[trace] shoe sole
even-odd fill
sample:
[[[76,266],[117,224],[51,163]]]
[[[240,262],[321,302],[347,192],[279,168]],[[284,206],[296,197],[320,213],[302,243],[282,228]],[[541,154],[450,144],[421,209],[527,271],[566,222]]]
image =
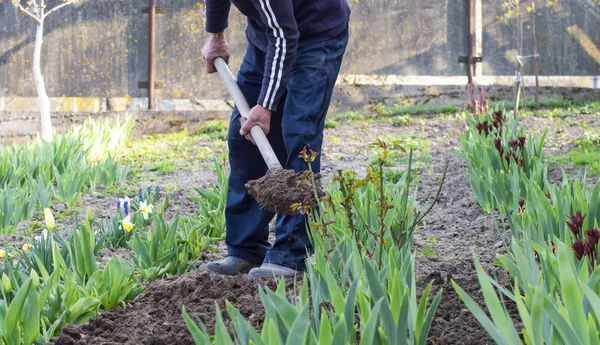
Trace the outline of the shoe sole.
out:
[[[283,278],[295,278],[304,274],[304,272],[296,272],[295,274],[291,275],[281,274],[279,275],[272,272],[267,272],[261,273],[263,272],[260,273],[248,274],[248,278],[254,279],[261,278],[276,278],[274,279]]]
[[[245,269],[238,271],[234,273],[220,269],[220,267],[216,267],[210,268],[207,264],[206,269],[206,271],[217,274],[227,276],[235,276],[239,274],[245,274],[250,273],[248,272],[254,268],[259,267],[261,266],[254,266],[247,269]]]

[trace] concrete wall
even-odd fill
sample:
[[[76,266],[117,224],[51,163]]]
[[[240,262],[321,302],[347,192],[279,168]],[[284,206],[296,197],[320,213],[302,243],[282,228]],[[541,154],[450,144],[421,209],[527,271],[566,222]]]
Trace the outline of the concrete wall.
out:
[[[147,90],[138,88],[138,82],[147,80],[148,16],[140,11],[147,6],[148,0],[82,0],[79,4],[65,8],[48,18],[43,54],[43,68],[50,97],[145,97]],[[342,73],[348,74],[428,76],[464,76],[464,67],[457,62],[458,57],[466,53],[465,25],[466,27],[465,0],[350,0],[353,12],[351,23],[351,38]],[[202,0],[158,1],[158,6],[167,7],[167,13],[157,17],[157,81],[165,83],[166,87],[157,93],[159,99],[194,98],[209,99],[226,97],[226,91],[216,77],[208,78],[203,71],[200,51],[206,36],[203,29],[204,13]],[[541,7],[538,25],[542,75],[600,75],[600,6],[594,0],[557,0],[552,7]],[[0,96],[36,96],[31,67],[35,22],[21,13],[7,0],[0,0]],[[500,0],[473,0],[482,5],[484,75],[514,75],[514,44],[511,30],[499,17],[503,11]],[[232,49],[232,69],[239,65],[245,46],[245,19],[233,9],[228,36]],[[529,49],[530,34],[525,33],[525,48]],[[51,5],[61,0],[49,0]]]
[[[138,82],[147,81],[148,27],[148,14],[142,14],[142,9],[147,6],[148,0],[89,0],[63,9],[48,18],[43,53],[43,67],[49,96],[135,97],[146,93],[145,89],[138,89]],[[157,80],[166,83],[167,89],[163,90],[163,96],[189,97],[193,91],[197,96],[214,97],[219,96],[206,83],[202,72],[200,51],[204,40],[202,4],[195,1],[164,1],[158,1],[159,6],[169,5],[167,14],[157,16]],[[31,96],[36,95],[31,70],[35,24],[33,20],[19,13],[9,0],[3,0],[0,4],[0,24],[2,35],[0,42],[0,94]],[[231,35],[239,36],[243,32],[241,15],[234,13]],[[242,40],[232,40],[233,51],[238,52],[242,49]],[[239,52],[233,62],[239,64]]]
[[[539,63],[539,75],[566,75],[579,76],[600,75],[600,2],[592,0],[570,0],[544,1],[536,0],[537,9],[536,24],[538,50],[540,54]],[[516,68],[515,49],[518,45],[513,25],[505,25],[503,18],[495,18],[506,11],[501,8],[504,1],[494,0],[481,0],[483,4],[483,52],[484,58],[483,73],[487,75],[513,75]],[[527,12],[526,7],[530,5],[532,1],[523,1],[523,50],[522,55],[529,55],[533,53],[532,46],[531,14]],[[533,74],[532,60],[527,60],[523,70],[523,74]],[[514,24],[517,20],[512,20],[510,24]]]

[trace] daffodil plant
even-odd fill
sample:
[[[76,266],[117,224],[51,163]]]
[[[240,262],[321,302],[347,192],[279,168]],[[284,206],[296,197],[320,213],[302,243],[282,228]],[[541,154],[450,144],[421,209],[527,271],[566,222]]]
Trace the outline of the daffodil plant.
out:
[[[199,258],[205,251],[209,250],[214,252],[218,252],[218,249],[212,245],[214,243],[224,239],[224,232],[217,238],[212,238],[207,234],[207,230],[203,225],[203,221],[197,216],[192,215],[181,219],[178,226],[177,236],[178,242],[186,244],[190,252],[190,257]]]
[[[87,189],[94,189],[97,184],[108,186],[123,182],[128,172],[127,167],[110,155],[110,151],[120,147],[131,130],[132,122],[128,120],[123,123],[108,121],[98,121],[88,120],[80,129],[75,128],[73,132],[58,135],[53,142],[40,141],[27,145],[0,145],[0,233],[11,234],[15,232],[20,221],[28,219],[57,199],[70,206],[74,206],[82,192]]]
[[[155,227],[145,232],[135,232],[129,244],[130,248],[135,252],[130,255],[133,262],[144,279],[148,281],[152,281],[158,278],[184,273],[194,266],[198,258],[190,255],[190,250],[185,242],[178,241],[177,231],[179,219],[178,215],[169,225],[164,218],[158,217],[152,227]]]
[[[0,192],[0,233],[9,234],[15,233],[18,222],[31,216],[30,200],[29,190],[10,187],[4,187]]]
[[[228,187],[228,179],[224,163],[226,161],[215,158],[214,164],[218,180],[218,184],[214,184],[207,188],[194,188],[198,195],[189,198],[199,206],[198,217],[198,225],[204,229],[204,235],[213,238],[219,238],[223,236],[225,232],[225,209]]]
[[[40,314],[38,300],[33,283],[33,279],[29,278],[17,289],[14,297],[9,306],[5,300],[0,300],[0,338],[4,344],[11,345],[31,344],[35,342],[40,333]],[[2,277],[3,289],[6,289],[4,276]]]
[[[140,293],[145,289],[140,285],[140,280],[130,263],[123,259],[119,258],[111,258],[103,268],[94,272],[87,283],[85,287],[87,293],[98,298],[101,304],[101,308],[105,310],[111,310],[117,307],[125,307],[126,302],[134,299]]]
[[[90,208],[88,210],[85,221],[78,226],[75,227],[68,247],[73,270],[79,282],[83,285],[85,285],[89,278],[99,269],[96,260],[97,251],[96,242],[96,237],[92,228],[93,215]]]

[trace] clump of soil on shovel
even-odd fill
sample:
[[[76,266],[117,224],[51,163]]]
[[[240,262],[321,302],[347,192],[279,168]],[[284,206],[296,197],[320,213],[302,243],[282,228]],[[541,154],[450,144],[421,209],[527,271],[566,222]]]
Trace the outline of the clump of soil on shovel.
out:
[[[257,180],[251,180],[246,185],[248,192],[264,209],[284,215],[288,215],[297,214],[292,209],[293,204],[300,204],[314,209],[318,204],[318,200],[315,200],[311,177],[305,180],[299,178],[293,169],[272,168],[267,171],[266,175]],[[318,174],[314,174],[314,179],[319,197],[324,195],[321,189],[321,176]]]

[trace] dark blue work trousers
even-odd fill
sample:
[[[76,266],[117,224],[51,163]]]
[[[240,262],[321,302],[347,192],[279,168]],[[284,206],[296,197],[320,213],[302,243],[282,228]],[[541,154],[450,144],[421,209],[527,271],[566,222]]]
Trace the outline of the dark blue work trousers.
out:
[[[230,166],[229,185],[225,215],[226,219],[226,241],[229,250],[228,255],[244,259],[255,264],[266,262],[281,265],[299,270],[306,270],[305,258],[313,252],[307,232],[307,217],[302,215],[288,216],[278,215],[276,225],[276,240],[272,247],[268,241],[269,225],[275,214],[261,208],[247,192],[245,185],[248,181],[257,179],[265,175],[268,169],[257,147],[240,135],[240,112],[235,108],[232,114],[228,135],[229,157]],[[272,112],[270,128],[270,132],[267,137],[282,165],[287,169],[292,169],[299,173],[308,169],[308,165],[299,156],[300,151],[305,147],[319,153],[322,147],[324,123],[334,87],[348,40],[348,28],[343,33],[330,40],[301,46],[298,48],[292,72],[287,84],[286,91],[277,111]],[[250,106],[256,105],[262,85],[266,54],[249,42],[237,79],[238,84]],[[312,164],[312,169],[316,172],[320,172],[320,161],[319,156]]]

